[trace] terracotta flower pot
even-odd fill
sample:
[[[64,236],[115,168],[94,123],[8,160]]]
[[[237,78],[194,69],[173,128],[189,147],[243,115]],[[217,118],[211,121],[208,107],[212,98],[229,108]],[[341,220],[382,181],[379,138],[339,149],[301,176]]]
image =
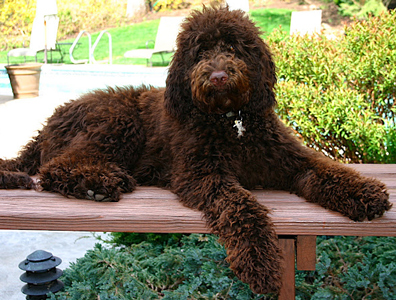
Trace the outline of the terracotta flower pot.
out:
[[[9,76],[14,96],[14,99],[29,98],[37,97],[39,94],[39,85],[41,69],[42,64],[38,63],[27,63],[23,64],[18,64],[5,66],[6,69]]]

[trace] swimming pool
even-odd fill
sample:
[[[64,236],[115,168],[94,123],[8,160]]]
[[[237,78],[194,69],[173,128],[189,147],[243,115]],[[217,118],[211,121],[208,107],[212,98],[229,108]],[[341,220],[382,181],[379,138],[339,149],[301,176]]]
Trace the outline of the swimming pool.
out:
[[[112,87],[129,85],[138,86],[142,84],[151,85],[157,87],[165,86],[167,72],[167,68],[148,68],[141,66],[115,65],[43,65],[40,80],[40,97],[23,99],[13,99],[12,91],[9,79],[5,69],[0,66],[0,141],[2,141],[0,148],[0,158],[11,158],[16,156],[18,152],[24,144],[37,134],[37,130],[41,129],[47,118],[52,115],[55,108],[72,99],[76,99],[80,95],[95,89],[102,89],[108,86]]]
[[[168,67],[158,67],[150,68],[142,66],[122,65],[43,65],[41,73],[39,91],[41,96],[54,96],[58,94],[69,94],[72,96],[84,93],[94,89],[118,86],[122,86],[129,85],[138,86],[142,84],[151,85],[157,87],[165,86]],[[0,67],[0,95],[5,96],[12,96],[12,90],[5,67]]]

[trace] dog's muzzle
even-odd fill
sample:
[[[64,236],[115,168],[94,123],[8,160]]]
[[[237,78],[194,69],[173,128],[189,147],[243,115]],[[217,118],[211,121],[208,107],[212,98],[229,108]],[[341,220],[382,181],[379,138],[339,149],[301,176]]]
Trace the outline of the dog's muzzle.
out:
[[[242,60],[229,55],[223,55],[221,54],[212,59],[202,59],[193,69],[191,75],[191,87],[194,104],[203,111],[207,113],[213,113],[222,114],[231,111],[238,111],[249,101],[250,91],[249,73],[246,65]]]

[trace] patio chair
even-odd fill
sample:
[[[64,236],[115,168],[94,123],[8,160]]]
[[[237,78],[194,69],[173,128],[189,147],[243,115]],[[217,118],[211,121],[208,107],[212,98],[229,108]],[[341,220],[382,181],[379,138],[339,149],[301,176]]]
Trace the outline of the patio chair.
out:
[[[183,21],[184,17],[161,17],[155,42],[154,49],[148,49],[149,43],[155,41],[150,40],[146,42],[146,49],[138,49],[132,50],[125,52],[124,57],[127,58],[143,58],[147,59],[147,65],[152,66],[152,56],[155,54],[161,54],[162,62],[165,63],[163,55],[165,53],[170,53],[175,51],[176,46],[175,42],[179,31],[181,22]]]
[[[292,12],[290,28],[290,34],[293,35],[293,34],[304,35],[306,34],[311,35],[315,33],[319,33],[321,29],[322,14],[322,10],[314,10],[312,11],[294,11]]]
[[[59,19],[57,15],[45,15],[47,16],[36,17],[33,22],[29,48],[18,48],[11,50],[7,53],[7,61],[8,65],[10,64],[9,59],[11,57],[24,57],[26,63],[26,57],[35,57],[35,61],[37,62],[37,52],[46,50],[45,48],[49,51],[60,51],[57,47],[56,40],[59,22]]]

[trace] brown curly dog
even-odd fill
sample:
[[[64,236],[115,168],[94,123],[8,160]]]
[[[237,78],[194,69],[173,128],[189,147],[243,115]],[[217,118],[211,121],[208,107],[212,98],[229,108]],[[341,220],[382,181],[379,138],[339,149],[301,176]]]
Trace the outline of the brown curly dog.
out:
[[[177,49],[170,67],[165,89],[143,87],[100,90],[88,94],[57,109],[46,125],[32,141],[25,146],[16,159],[0,161],[0,188],[31,188],[35,185],[29,175],[38,174],[42,189],[70,196],[101,201],[119,201],[121,193],[132,192],[137,184],[168,187],[179,196],[184,205],[201,211],[208,225],[226,246],[231,270],[256,293],[278,292],[281,286],[282,256],[274,229],[266,207],[260,205],[248,190],[257,187],[287,190],[357,221],[380,216],[391,207],[385,185],[377,180],[363,177],[356,172],[302,145],[282,123],[274,112],[275,100],[274,87],[276,80],[275,67],[268,47],[259,36],[260,31],[243,12],[213,7],[193,12],[183,24],[177,40]]]

